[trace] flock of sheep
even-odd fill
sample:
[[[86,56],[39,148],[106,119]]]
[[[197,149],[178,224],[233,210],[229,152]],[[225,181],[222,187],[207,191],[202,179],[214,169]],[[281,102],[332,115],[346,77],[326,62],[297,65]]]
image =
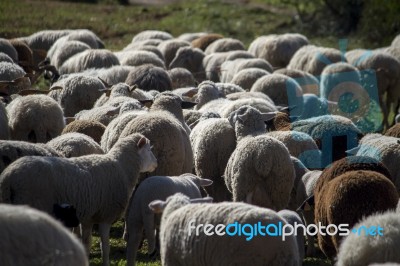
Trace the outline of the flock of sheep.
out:
[[[370,51],[358,49],[342,54],[339,50],[311,45],[305,36],[298,34],[267,35],[256,38],[247,49],[240,40],[209,33],[187,33],[175,38],[166,32],[151,30],[138,33],[123,50],[115,52],[105,49],[102,40],[89,30],[45,30],[26,37],[0,41],[0,261],[7,265],[87,265],[93,225],[98,223],[103,265],[109,265],[111,224],[124,216],[128,265],[134,265],[142,240],[147,239],[150,257],[160,253],[162,265],[300,265],[306,256],[316,256],[317,248],[339,265],[369,265],[390,262],[400,264],[400,216],[398,208],[400,186],[400,124],[395,124],[389,112],[397,113],[400,101],[400,35],[395,38],[391,46]],[[189,231],[192,220],[195,224],[264,223],[314,224],[378,225],[384,228],[384,236],[343,236],[325,234],[288,236],[284,242],[279,237],[256,236],[249,242],[242,236],[197,236]],[[33,89],[42,74],[50,82],[48,90]]]

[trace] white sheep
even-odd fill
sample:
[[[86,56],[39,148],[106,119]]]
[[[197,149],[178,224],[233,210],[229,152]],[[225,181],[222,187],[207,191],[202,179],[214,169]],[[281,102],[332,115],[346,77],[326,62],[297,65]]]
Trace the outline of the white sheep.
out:
[[[115,65],[121,65],[118,59],[111,51],[103,49],[88,49],[76,54],[65,61],[59,69],[60,74],[65,74],[81,72],[87,69],[94,68],[109,68]]]
[[[54,204],[69,204],[76,208],[76,214],[82,228],[82,240],[89,255],[91,234],[93,224],[99,224],[99,230],[101,238],[102,257],[104,266],[109,264],[109,231],[111,226],[123,213],[128,203],[129,197],[138,180],[139,173],[150,172],[156,168],[158,162],[151,151],[149,140],[140,134],[134,134],[125,138],[121,138],[107,154],[101,155],[97,154],[73,158],[41,157],[30,156],[22,158],[12,163],[0,176],[1,202],[17,204],[27,204],[52,215]],[[32,173],[37,173],[33,180]]]
[[[67,133],[53,139],[47,143],[48,146],[54,149],[67,158],[74,157],[78,157],[91,154],[104,154],[104,152],[98,143],[97,143],[90,137],[86,135],[79,133]]]
[[[151,64],[158,67],[165,68],[165,64],[163,60],[161,59],[155,54],[149,51],[139,50],[131,50],[127,51],[117,52],[114,53],[117,57],[120,62],[121,65],[134,66],[138,66],[146,64]]]
[[[193,150],[194,162],[194,168],[197,175],[202,178],[208,178],[213,180],[213,185],[205,188],[209,194],[213,197],[216,202],[231,200],[231,193],[227,190],[223,176],[228,160],[236,146],[235,132],[227,119],[219,118],[212,118],[200,122],[194,127],[190,135],[190,139]]]
[[[25,77],[26,73],[20,66],[14,63],[7,62],[3,60],[0,64],[0,81],[2,81],[2,91],[7,95],[15,94],[22,90],[30,88],[31,84],[29,78]],[[4,87],[4,85],[8,85]]]
[[[2,237],[0,240],[0,254],[2,265],[54,265],[67,266],[71,265],[82,266],[87,266],[89,263],[82,245],[69,231],[47,214],[26,206],[14,206],[6,204],[0,204],[0,222],[1,224],[0,233]]]
[[[52,85],[51,89],[62,89],[58,96],[58,101],[63,109],[64,115],[67,117],[72,117],[79,112],[83,110],[91,109],[96,101],[103,93],[106,88],[102,82],[98,78],[85,75],[81,74],[74,74],[62,79],[58,81]]]
[[[235,74],[244,69],[253,68],[259,68],[271,73],[273,72],[273,68],[270,64],[270,63],[262,59],[256,58],[244,58],[242,57],[229,60],[229,55],[227,59],[221,66],[220,75],[220,81],[223,82],[231,82]]]
[[[11,139],[16,140],[23,140],[33,142],[39,142],[44,143],[60,135],[65,125],[63,112],[59,104],[51,98],[45,95],[30,95],[26,96],[20,97],[12,101],[6,108],[9,115],[9,123]]]
[[[270,136],[263,135],[266,131],[266,127],[264,122],[267,118],[268,114],[263,114],[254,108],[247,106],[243,106],[229,116],[229,120],[235,131],[237,142],[238,142],[235,150],[230,157],[226,167],[224,177],[228,190],[232,192],[234,201],[240,201],[277,210],[285,208],[288,204],[294,182],[295,174],[292,161],[288,150],[282,142]]]
[[[238,85],[244,89],[244,90],[249,91],[255,82],[260,78],[266,75],[271,74],[267,71],[262,69],[256,68],[248,68],[238,71],[232,78],[231,83]]]
[[[254,54],[256,57],[264,59],[271,63],[275,68],[279,68],[286,67],[297,50],[309,43],[308,39],[303,35],[296,33],[288,33],[280,35],[273,34],[265,36],[261,36],[255,39],[250,45],[248,51]]]
[[[56,67],[58,70],[64,63],[64,62],[74,55],[84,51],[90,49],[90,46],[80,41],[63,41],[57,45],[57,50],[56,47],[54,51],[50,56],[50,51],[47,56],[48,58],[49,56],[50,62],[50,63]],[[65,37],[60,38],[61,39]]]
[[[190,204],[190,199],[180,194],[176,194],[165,201],[153,201],[149,206],[155,212],[163,211],[161,223],[160,234],[161,262],[164,266],[181,265],[203,266],[208,265],[250,265],[268,265],[275,266],[282,265],[295,266],[301,264],[295,237],[291,235],[283,241],[280,237],[272,236],[267,234],[254,236],[254,230],[250,241],[244,234],[228,236],[225,228],[218,225],[220,224],[227,226],[231,224],[241,225],[261,223],[262,225],[273,224],[277,227],[280,222],[283,226],[287,222],[273,210],[258,207],[243,203],[229,202],[210,204]],[[205,230],[211,224],[221,233],[225,231],[225,235],[206,235]],[[210,201],[206,198],[204,199],[191,200],[199,203]],[[201,224],[206,227],[200,228],[198,236],[195,228]],[[237,229],[242,232],[251,230]]]
[[[283,143],[288,149],[291,155],[299,159],[303,163],[305,167],[310,168],[314,168],[320,165],[321,161],[321,151],[319,150],[317,145],[311,136],[305,133],[293,131],[273,131],[268,133],[268,135],[277,139]]]
[[[152,39],[162,40],[160,41],[172,39],[173,37],[172,35],[168,33],[163,31],[153,30],[145,30],[135,35],[132,40],[132,43],[137,42],[144,41]]]
[[[178,50],[182,47],[186,47],[190,46],[190,43],[188,42],[176,39],[169,39],[171,40],[166,40],[160,43],[157,47],[161,52],[163,55],[166,67],[167,65],[168,67],[174,58]]]
[[[274,73],[278,74],[282,74],[288,76],[292,78],[300,85],[302,89],[304,94],[308,93],[313,94],[319,96],[320,92],[319,84],[319,80],[315,77],[309,73],[296,69],[291,69],[284,68],[274,71]]]
[[[245,50],[245,46],[244,45],[240,40],[231,38],[221,38],[211,43],[205,50],[205,54],[208,55],[214,53],[220,52],[224,52],[240,50]]]
[[[350,233],[343,241],[339,249],[339,252],[337,258],[337,266],[355,266],[370,265],[373,263],[386,263],[384,262],[400,263],[400,255],[397,251],[400,243],[400,224],[399,213],[392,212],[388,212],[381,214],[379,213],[365,217],[354,226],[358,233]],[[375,231],[369,231],[375,235],[367,235],[366,229],[374,227]]]
[[[196,86],[197,81],[195,79],[193,75],[190,71],[185,68],[178,67],[172,69],[168,71],[172,84],[172,89],[184,88],[188,87],[192,87]]]
[[[298,225],[304,225],[300,217],[296,212],[289,210],[284,209],[284,210],[279,211],[277,214],[281,217],[289,224],[295,227],[296,223]],[[302,262],[305,256],[305,237],[300,230],[299,231],[296,236],[298,252],[300,260],[300,262]]]
[[[154,153],[158,160],[158,166],[154,173],[156,175],[178,175],[192,171],[193,163],[193,154],[189,138],[190,130],[184,120],[182,110],[182,99],[174,94],[169,92],[163,92],[156,97],[148,113],[137,117],[128,123],[119,137],[123,137],[135,133],[141,133],[151,140],[154,146]]]
[[[160,217],[156,216],[148,207],[151,202],[155,200],[165,200],[176,193],[181,193],[190,198],[201,198],[200,188],[213,184],[211,180],[200,178],[192,174],[184,174],[179,176],[153,176],[146,179],[138,186],[131,197],[129,206],[127,210],[125,222],[126,222],[126,230],[125,235],[127,242],[127,265],[134,265],[135,263],[136,254],[143,236],[143,228],[148,244],[148,253],[153,255],[156,251],[156,239],[155,230],[159,228]]]
[[[125,83],[131,86],[135,85],[139,88],[145,91],[155,90],[161,92],[165,91],[172,90],[172,83],[167,71],[162,68],[151,65],[142,65],[137,67],[130,71],[125,81]]]

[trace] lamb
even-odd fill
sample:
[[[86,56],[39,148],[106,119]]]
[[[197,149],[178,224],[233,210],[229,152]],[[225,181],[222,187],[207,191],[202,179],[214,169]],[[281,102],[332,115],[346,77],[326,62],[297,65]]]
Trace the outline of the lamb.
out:
[[[349,224],[350,228],[352,227],[364,217],[379,212],[383,212],[389,210],[395,210],[399,200],[399,196],[396,188],[392,182],[385,176],[375,171],[360,171],[349,171],[336,177],[324,186],[318,195],[315,202],[315,223],[321,222],[324,227],[330,224],[340,225],[338,224]],[[332,258],[336,255],[339,249],[342,237],[338,234],[331,236],[318,234],[318,241],[321,249],[327,257]]]
[[[183,41],[176,39],[169,39],[171,40],[166,40],[160,43],[157,47],[161,52],[164,58],[165,64],[168,67],[176,55],[178,50],[182,47],[185,47],[190,46],[190,42]]]
[[[45,213],[26,206],[13,206],[5,204],[0,204],[0,223],[2,224],[0,231],[2,238],[0,242],[0,254],[3,265],[56,265],[65,266],[70,265],[85,266],[89,265],[83,246],[75,237],[58,222]]]
[[[229,121],[234,128],[237,141],[237,145],[235,150],[231,155],[225,170],[224,178],[228,189],[233,195],[233,201],[242,201],[256,205],[270,208],[274,210],[280,210],[286,207],[288,204],[294,181],[295,173],[289,152],[283,143],[272,137],[264,135],[266,129],[264,121],[267,117],[251,106],[244,106],[229,115]],[[269,155],[273,152],[273,156]]]
[[[12,141],[8,140],[6,141],[2,140],[4,141],[0,141],[0,173],[9,165],[13,162],[22,157],[27,156],[50,156],[61,157],[62,155],[47,145],[45,144],[36,144],[23,141]]]
[[[287,76],[279,74],[271,74],[260,78],[254,83],[250,91],[257,92],[262,92],[269,96],[276,105],[294,107],[296,108],[292,109],[291,115],[301,115],[303,108],[303,93],[301,88],[297,82],[293,79]]]
[[[123,137],[135,133],[141,133],[151,140],[154,146],[154,153],[158,161],[158,166],[153,175],[169,175],[173,176],[191,172],[193,165],[193,154],[189,138],[190,130],[183,119],[182,106],[183,102],[181,98],[169,92],[165,92],[156,96],[153,104],[150,109],[149,113],[137,117],[128,123],[119,137]]]
[[[76,214],[82,228],[82,237],[86,250],[89,255],[91,233],[93,224],[99,224],[99,229],[101,240],[102,259],[104,265],[109,265],[109,232],[111,224],[119,218],[126,208],[130,194],[138,180],[139,173],[151,172],[157,167],[157,161],[151,151],[149,140],[140,134],[133,134],[128,137],[120,139],[108,153],[103,155],[96,154],[73,158],[39,157],[30,156],[22,158],[12,163],[0,176],[0,194],[1,202],[16,204],[27,204],[33,207],[51,214],[53,210],[53,205],[67,203],[76,208]],[[38,174],[34,180],[31,173],[43,173],[48,173],[44,175]],[[42,193],[47,190],[52,192]],[[32,180],[36,185],[32,186]]]
[[[188,47],[185,46],[178,49],[175,56],[171,61],[169,65],[168,64],[169,69],[177,68],[178,67],[185,68],[191,72],[195,78],[197,82],[201,82],[206,80],[206,76],[205,69],[202,62],[205,56],[203,52],[200,49]]]
[[[336,49],[330,48],[321,47],[317,47],[313,45],[307,45],[300,47],[292,57],[287,67],[289,69],[296,69],[304,71],[311,74],[315,76],[320,76],[325,66],[333,63],[345,61],[340,51]]]
[[[120,62],[121,65],[136,66],[144,65],[147,64],[151,64],[158,67],[165,68],[165,63],[155,54],[151,52],[142,50],[137,50],[135,51],[126,51],[118,52],[114,53],[117,57]]]
[[[356,155],[361,156],[368,156],[373,158],[383,163],[388,169],[392,177],[392,180],[398,190],[400,191],[400,173],[398,168],[399,166],[396,162],[399,155],[397,151],[400,147],[400,145],[397,138],[388,136],[371,135],[373,136],[371,137],[367,135],[361,140],[359,148]]]
[[[303,163],[305,167],[310,168],[318,168],[321,163],[321,151],[319,151],[318,147],[312,137],[305,133],[293,131],[273,131],[268,133],[268,135],[277,139],[283,143],[288,149],[291,155],[299,159]]]
[[[148,253],[152,254],[156,253],[156,239],[155,230],[159,228],[159,222],[160,218],[150,211],[148,207],[151,202],[155,200],[165,200],[176,193],[181,193],[190,198],[201,198],[200,188],[213,184],[211,180],[200,178],[192,174],[184,174],[179,176],[152,176],[140,183],[130,199],[129,209],[127,209],[126,220],[126,230],[125,235],[127,242],[127,265],[134,265],[135,263],[136,254],[143,236],[143,228],[148,244]]]
[[[79,133],[67,133],[53,139],[46,144],[50,147],[53,148],[63,156],[67,158],[76,157],[93,154],[104,154],[104,152],[101,148],[99,144],[94,141],[93,139],[86,135]]]
[[[65,134],[75,132],[84,134],[90,137],[95,141],[100,144],[102,136],[103,135],[106,128],[104,125],[98,122],[89,120],[77,120],[70,123],[63,129],[62,134],[62,135]]]
[[[227,119],[219,118],[212,118],[200,122],[194,127],[190,135],[190,139],[193,150],[194,168],[197,175],[202,178],[208,178],[213,181],[213,185],[205,188],[208,194],[217,202],[226,201],[231,200],[231,193],[227,190],[223,176],[227,164],[230,156],[235,149],[236,145],[235,132]]]
[[[231,83],[238,85],[244,89],[244,90],[249,91],[255,82],[260,78],[266,75],[271,74],[267,71],[262,69],[254,68],[248,68],[241,70],[234,75],[231,81]]]
[[[227,235],[225,231],[229,228],[217,226],[224,235],[206,235],[201,229],[197,236],[192,229],[200,224],[206,224],[231,226],[257,223],[278,225],[278,223],[286,224],[286,221],[273,210],[261,208],[247,204],[227,202],[212,204],[199,204],[191,205],[189,198],[177,193],[164,201],[153,201],[149,206],[155,212],[163,211],[160,230],[160,237],[161,259],[162,265],[191,265],[195,266],[214,265],[246,265],[250,264],[259,265],[301,265],[295,237],[290,235],[284,242],[279,238],[268,235],[259,236],[253,236],[250,241],[245,241],[251,236]],[[193,200],[191,202],[207,202],[208,198]]]
[[[195,39],[191,42],[191,45],[192,47],[201,49],[203,51],[207,50],[206,49],[209,45],[217,40],[224,38],[225,37],[219,34],[209,33],[211,34],[206,34]]]
[[[75,75],[71,75],[54,83],[51,89],[56,89],[61,88],[61,91],[58,97],[58,101],[63,109],[64,115],[67,117],[72,117],[79,112],[83,110],[91,109],[96,101],[103,93],[106,88],[102,82],[97,78],[88,76],[81,74],[77,74]]]
[[[138,86],[141,89],[145,91],[155,90],[161,92],[165,91],[172,90],[172,83],[170,78],[167,72],[163,69],[159,67],[156,67],[152,65],[142,65],[130,71],[125,81],[125,83],[131,86],[134,85]]]
[[[313,94],[319,96],[320,92],[319,85],[319,81],[317,78],[310,74],[301,70],[293,69],[282,68],[275,71],[273,72],[276,74],[282,74],[288,76],[292,78],[300,85],[302,89],[304,94],[308,93]]]
[[[397,251],[400,233],[399,230],[400,226],[398,213],[389,211],[387,212],[374,214],[366,217],[353,226],[353,227],[361,233],[351,234],[344,239],[340,247],[337,259],[337,265],[340,266],[382,265],[398,265],[400,261],[399,253]],[[379,234],[378,230],[376,236],[367,235],[363,229],[364,228],[370,228],[373,226],[383,228],[383,236]]]
[[[172,84],[172,89],[184,88],[188,87],[192,87],[196,86],[197,83],[193,75],[190,71],[185,68],[179,68],[174,68],[168,71],[168,76],[169,74]]]
[[[9,123],[11,139],[16,140],[24,140],[24,141],[44,143],[60,135],[65,125],[63,112],[59,104],[54,100],[48,96],[44,95],[30,95],[17,98],[10,103],[6,108],[9,115]]]
[[[173,39],[173,36],[167,32],[154,30],[145,30],[135,35],[132,40],[132,43],[137,42],[144,41],[152,39],[162,40],[162,41],[166,40]]]
[[[302,47],[309,44],[308,39],[304,36],[300,34],[294,33],[285,33],[287,34],[278,35],[274,34],[265,36],[261,36],[255,39],[250,45],[248,51],[254,54],[256,57],[264,59],[271,63],[275,68],[281,68],[286,67],[289,63],[294,54]]]
[[[3,103],[3,102],[0,101],[0,140],[8,140],[10,137],[10,132],[8,124],[8,115],[5,107]]]
[[[222,38],[217,40],[216,40],[207,46],[207,47],[204,52],[207,55],[218,52],[225,52],[239,50],[245,50],[244,44],[239,40],[231,38]]]
[[[109,68],[115,65],[120,65],[118,58],[110,51],[103,49],[87,49],[71,57],[63,63],[59,70],[60,74],[65,74],[81,72],[87,69],[94,68]]]

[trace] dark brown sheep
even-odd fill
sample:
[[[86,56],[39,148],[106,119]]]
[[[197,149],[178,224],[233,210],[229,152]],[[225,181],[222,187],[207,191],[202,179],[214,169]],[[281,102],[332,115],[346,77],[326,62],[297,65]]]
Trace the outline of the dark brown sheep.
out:
[[[398,124],[396,124],[389,128],[385,133],[386,136],[391,136],[393,137],[400,138],[400,123]]]
[[[387,177],[375,171],[366,171],[358,170],[356,171],[349,171],[336,177],[324,185],[321,190],[316,199],[315,212],[315,224],[321,223],[324,227],[330,224],[340,225],[338,224],[349,224],[349,230],[364,217],[379,212],[396,209],[399,198],[396,187]],[[318,234],[318,244],[325,255],[331,259],[335,257],[339,249],[343,237],[338,234],[331,236],[327,234]]]
[[[100,143],[102,136],[103,135],[106,128],[104,125],[96,121],[84,120],[75,120],[67,125],[62,132],[62,134],[70,133],[72,132],[76,132],[84,134],[92,138],[98,143]]]
[[[219,39],[221,39],[225,37],[219,34],[208,34],[203,36],[202,36],[192,41],[191,46],[194,48],[198,48],[204,51],[211,43]]]

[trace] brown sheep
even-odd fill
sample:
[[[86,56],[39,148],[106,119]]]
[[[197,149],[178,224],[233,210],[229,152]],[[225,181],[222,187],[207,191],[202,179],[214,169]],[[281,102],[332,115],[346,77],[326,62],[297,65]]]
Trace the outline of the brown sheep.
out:
[[[338,224],[349,224],[349,228],[351,228],[364,217],[379,212],[396,209],[399,198],[396,187],[387,177],[375,171],[366,171],[358,170],[356,171],[350,171],[338,176],[324,185],[316,199],[315,212],[315,224],[321,223],[324,227],[330,224],[340,225]],[[325,255],[331,259],[335,257],[339,249],[343,237],[338,234],[331,236],[327,234],[318,234],[318,244]]]
[[[225,37],[219,34],[208,34],[203,36],[202,36],[192,41],[191,46],[194,48],[198,48],[204,51],[211,43],[219,39],[221,39]]]
[[[385,132],[385,136],[389,136],[393,137],[400,138],[400,124],[396,124],[391,127]]]
[[[92,138],[98,143],[100,143],[102,136],[103,135],[106,128],[104,125],[99,122],[95,121],[87,120],[75,120],[67,125],[63,130],[62,133],[63,134],[74,132],[76,132],[84,134]]]

